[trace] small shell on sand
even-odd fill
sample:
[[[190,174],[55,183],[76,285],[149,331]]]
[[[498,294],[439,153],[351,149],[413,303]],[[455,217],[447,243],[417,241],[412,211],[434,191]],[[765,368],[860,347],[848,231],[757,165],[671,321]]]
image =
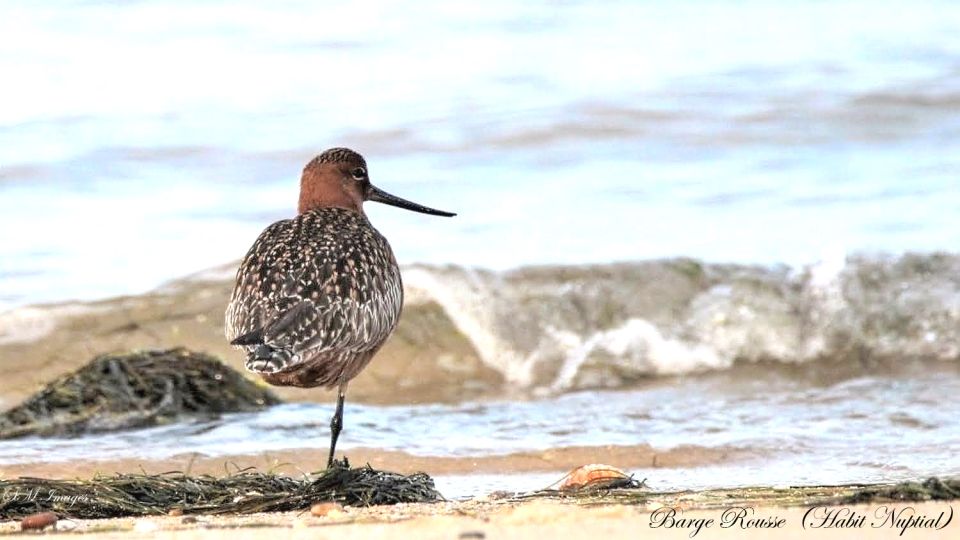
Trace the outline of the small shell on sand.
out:
[[[565,491],[575,490],[590,486],[600,485],[621,480],[629,479],[629,476],[622,470],[612,466],[601,464],[589,464],[577,468],[571,471],[562,479],[558,483],[558,490]]]
[[[55,529],[59,532],[67,532],[75,530],[78,526],[77,522],[67,519],[65,520],[59,520],[55,525]]]
[[[56,524],[58,517],[54,512],[40,512],[25,517],[20,521],[21,530],[41,530],[49,526]]]
[[[335,502],[325,502],[321,503],[316,503],[312,505],[310,511],[313,516],[318,517],[339,517],[344,514],[342,505]]]

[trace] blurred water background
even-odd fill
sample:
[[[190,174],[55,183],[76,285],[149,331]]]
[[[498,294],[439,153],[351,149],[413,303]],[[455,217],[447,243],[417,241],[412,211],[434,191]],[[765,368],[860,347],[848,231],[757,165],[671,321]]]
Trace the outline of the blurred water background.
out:
[[[367,155],[375,184],[406,197],[461,213],[455,220],[440,220],[371,204],[367,212],[392,243],[402,263],[421,262],[502,268],[531,264],[602,262],[683,255],[707,260],[799,265],[856,251],[955,250],[960,237],[960,8],[948,1],[874,2],[495,2],[472,6],[375,0],[366,2],[6,2],[0,22],[0,232],[0,309],[31,303],[143,292],[166,280],[240,258],[263,226],[293,212],[300,169],[312,156],[329,146],[348,145]]]
[[[953,2],[561,1],[415,4],[377,0],[356,2],[6,1],[0,22],[0,312],[28,304],[141,293],[172,279],[239,259],[265,225],[293,214],[301,166],[327,146],[349,145],[367,156],[374,184],[411,200],[460,213],[455,219],[438,219],[371,204],[365,210],[391,242],[401,264],[426,263],[404,274],[437,302],[509,384],[547,390],[531,401],[399,407],[357,406],[350,411],[343,447],[371,445],[430,455],[479,455],[570,445],[649,443],[661,449],[690,444],[748,452],[754,460],[657,473],[670,488],[760,483],[874,481],[959,472],[960,421],[945,412],[956,409],[960,305],[959,257],[894,261],[901,253],[957,252],[960,238],[960,6]],[[256,451],[324,444],[320,425],[302,426],[303,415],[325,419],[328,408],[300,403],[219,422],[70,441],[37,439],[0,443],[0,462],[127,456],[159,457],[182,451]],[[634,280],[631,268],[608,270],[600,286],[558,270],[511,277],[433,265],[510,269],[525,265],[606,263],[678,256],[704,261],[765,265],[771,270],[752,273],[688,263],[697,291],[674,279],[655,303],[657,280]],[[643,377],[723,370],[742,359],[811,365],[807,371],[753,376],[693,377],[637,387]],[[860,350],[937,360],[926,368],[873,369]],[[583,389],[630,386],[634,389],[598,394]],[[543,303],[526,305],[533,289]]]

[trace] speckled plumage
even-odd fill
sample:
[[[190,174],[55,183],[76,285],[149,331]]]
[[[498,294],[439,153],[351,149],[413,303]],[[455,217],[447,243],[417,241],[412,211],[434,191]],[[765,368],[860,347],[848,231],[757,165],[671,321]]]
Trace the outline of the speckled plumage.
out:
[[[425,214],[451,217],[455,214],[419,205],[372,186],[363,156],[347,148],[330,148],[309,162],[302,173],[297,217],[272,224],[260,235],[238,269],[236,285],[226,313],[225,333],[232,344],[247,350],[246,369],[259,374],[268,384],[307,387],[338,387],[337,407],[331,420],[331,439],[328,467],[333,466],[337,439],[341,430],[347,383],[366,366],[396,327],[402,307],[403,295],[400,271],[388,242],[371,225],[363,211],[363,202],[373,201]]]
[[[389,244],[362,213],[342,208],[318,208],[269,226],[259,237],[242,262],[237,275],[237,283],[226,313],[226,336],[244,347],[248,353],[247,366],[272,384],[306,387],[318,386],[333,387],[350,380],[362,370],[396,327],[402,307],[402,285],[399,269]],[[269,352],[277,362],[257,362],[259,353]]]

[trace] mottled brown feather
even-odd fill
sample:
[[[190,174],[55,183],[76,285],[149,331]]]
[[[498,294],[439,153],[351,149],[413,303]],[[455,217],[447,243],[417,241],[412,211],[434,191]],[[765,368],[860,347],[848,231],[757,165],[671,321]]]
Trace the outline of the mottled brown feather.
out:
[[[402,307],[402,284],[399,269],[389,244],[361,212],[332,207],[315,209],[269,226],[259,237],[244,259],[237,273],[237,283],[226,313],[226,336],[231,340],[255,332],[264,345],[290,353],[291,359],[278,373],[260,373],[267,382],[280,385],[333,387],[348,381],[360,372],[396,327]],[[242,346],[252,355],[256,345],[247,344]]]

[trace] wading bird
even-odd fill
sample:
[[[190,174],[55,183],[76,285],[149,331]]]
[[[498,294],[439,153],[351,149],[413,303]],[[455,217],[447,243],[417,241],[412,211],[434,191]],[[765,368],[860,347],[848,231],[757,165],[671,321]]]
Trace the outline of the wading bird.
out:
[[[333,465],[336,443],[343,425],[343,409],[347,385],[370,361],[396,327],[404,300],[400,270],[387,240],[373,227],[361,207],[365,201],[374,201],[422,213],[450,217],[456,214],[425,207],[382,191],[371,184],[365,159],[359,154],[346,148],[331,148],[309,162],[302,173],[297,217],[270,224],[260,235],[240,264],[233,293],[226,311],[225,332],[230,343],[247,351],[245,366],[272,385],[338,388],[337,405],[330,424],[331,438],[328,468]]]

